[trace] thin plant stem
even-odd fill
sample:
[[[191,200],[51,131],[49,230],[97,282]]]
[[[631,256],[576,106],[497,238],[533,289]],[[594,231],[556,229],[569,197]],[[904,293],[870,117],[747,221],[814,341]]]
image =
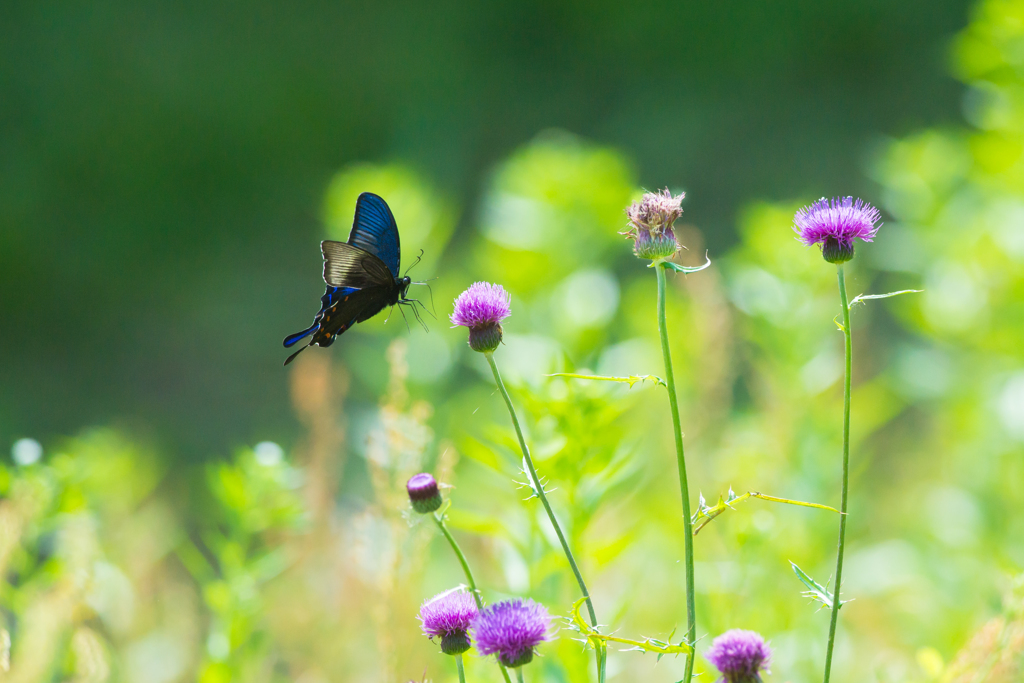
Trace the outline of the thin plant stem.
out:
[[[852,366],[852,339],[850,323],[850,313],[843,264],[838,264],[838,282],[843,314],[843,330],[845,341],[844,421],[843,428],[843,463],[842,492],[840,512],[840,524],[835,582],[835,586],[832,598],[832,607],[830,627],[825,660],[824,683],[829,682],[839,610],[841,606],[840,595],[845,546],[845,538],[847,515],[849,468]]]
[[[655,264],[658,287],[658,322],[665,367],[665,375],[673,425],[677,460],[678,475],[683,511],[685,550],[685,571],[687,618],[687,641],[692,647],[696,641],[695,589],[694,578],[693,532],[683,440],[666,321],[666,283],[665,266],[662,261]],[[694,657],[692,653],[687,658],[685,673],[682,683],[687,683],[691,681],[694,665]]]
[[[518,683],[524,683],[524,680],[522,670],[523,668],[524,667],[520,666],[515,668],[516,675]]]
[[[436,513],[434,513],[433,517],[439,529],[449,543],[458,560],[461,565],[479,610],[483,610],[483,603],[473,575],[465,556],[458,544],[447,528],[443,516]]]
[[[595,629],[598,625],[597,618],[589,592],[557,519],[549,503],[537,473],[513,405],[491,352],[484,353],[491,368],[497,386],[504,399],[519,441],[532,485],[541,501],[570,565],[586,603],[591,623]],[[605,683],[606,649],[604,645],[598,645],[595,650],[599,683]]]
[[[461,683],[466,683],[465,675],[464,671],[463,658],[462,653],[455,656],[457,666],[459,681]]]
[[[435,512],[433,517],[439,529],[447,540],[463,569],[467,581],[469,585],[477,605],[478,609],[483,610],[484,607],[482,599],[473,575],[467,560],[460,547],[446,526],[444,516]],[[512,683],[505,666],[499,661],[498,664],[505,682],[506,683]],[[462,674],[462,669],[461,656],[458,656],[460,678]]]

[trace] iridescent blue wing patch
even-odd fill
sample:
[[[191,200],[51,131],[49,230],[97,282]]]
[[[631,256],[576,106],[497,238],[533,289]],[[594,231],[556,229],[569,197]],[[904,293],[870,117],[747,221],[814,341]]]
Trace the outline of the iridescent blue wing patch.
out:
[[[394,278],[399,278],[400,262],[400,242],[398,230],[393,214],[385,201],[375,193],[363,192],[357,200],[354,220],[348,243],[377,257],[385,264]]]

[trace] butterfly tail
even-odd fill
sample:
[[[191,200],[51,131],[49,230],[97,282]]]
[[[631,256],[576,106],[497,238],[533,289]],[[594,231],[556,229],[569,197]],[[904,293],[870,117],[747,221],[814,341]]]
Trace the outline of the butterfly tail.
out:
[[[283,365],[286,366],[294,360],[301,352],[305,350],[311,346],[311,343],[301,347],[293,353],[285,360]]]
[[[316,332],[320,325],[319,320],[305,330],[291,335],[290,335],[284,339],[283,344],[285,348],[289,348],[302,339]]]

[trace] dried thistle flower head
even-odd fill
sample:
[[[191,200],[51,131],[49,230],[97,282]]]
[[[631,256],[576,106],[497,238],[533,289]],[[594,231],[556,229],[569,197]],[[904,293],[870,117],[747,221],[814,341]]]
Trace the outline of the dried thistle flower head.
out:
[[[871,243],[879,228],[875,224],[881,217],[878,209],[858,198],[849,197],[837,198],[830,199],[823,198],[809,206],[801,207],[794,216],[794,230],[798,235],[798,239],[808,247],[820,243],[824,259],[831,263],[841,264],[852,259],[854,255],[854,239],[858,238]]]
[[[626,211],[629,221],[629,228],[622,233],[634,241],[634,252],[638,257],[653,260],[668,258],[680,249],[673,228],[674,221],[682,215],[681,203],[686,193],[674,197],[667,188],[659,192],[646,192],[639,201],[633,203]]]

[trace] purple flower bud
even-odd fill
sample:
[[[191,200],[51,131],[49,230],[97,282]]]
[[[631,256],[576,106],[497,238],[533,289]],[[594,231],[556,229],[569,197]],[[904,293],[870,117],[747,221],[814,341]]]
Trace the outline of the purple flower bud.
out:
[[[410,478],[407,483],[407,491],[412,505],[415,511],[422,514],[426,514],[436,510],[442,505],[442,500],[437,483],[433,476],[428,473],[419,473]]]
[[[705,655],[705,659],[718,669],[723,674],[719,681],[723,683],[761,683],[760,671],[767,671],[772,655],[771,650],[760,634],[750,630],[733,629],[715,638],[711,646]]]
[[[634,253],[640,258],[655,260],[668,258],[680,249],[673,228],[674,221],[682,215],[681,202],[686,193],[674,197],[667,188],[661,192],[645,193],[640,201],[633,203],[626,211],[630,224],[626,232],[621,233],[634,240]]]
[[[881,218],[879,210],[858,198],[846,197],[829,199],[823,198],[812,204],[799,209],[794,216],[794,228],[800,241],[808,247],[820,243],[824,259],[831,263],[841,264],[852,259],[854,255],[854,237],[870,243],[880,228],[874,224]]]
[[[511,668],[519,667],[532,661],[535,647],[540,643],[549,639],[548,634],[551,617],[543,606],[531,600],[515,599],[494,604],[485,608],[474,620],[472,626],[473,637],[479,652],[484,655],[496,654],[499,661],[505,666]]]
[[[450,317],[453,326],[464,326],[470,328],[469,344],[472,349],[479,352],[493,352],[502,341],[502,330],[500,322],[510,316],[510,295],[499,285],[483,282],[476,282],[458,296],[454,304],[454,310]]]
[[[442,653],[452,655],[462,654],[470,648],[470,639],[467,633],[473,620],[479,613],[474,597],[459,587],[437,595],[423,604],[418,615],[423,633],[432,639],[440,636]]]

